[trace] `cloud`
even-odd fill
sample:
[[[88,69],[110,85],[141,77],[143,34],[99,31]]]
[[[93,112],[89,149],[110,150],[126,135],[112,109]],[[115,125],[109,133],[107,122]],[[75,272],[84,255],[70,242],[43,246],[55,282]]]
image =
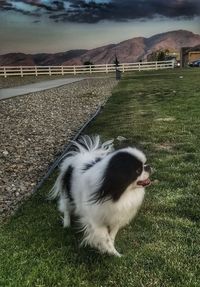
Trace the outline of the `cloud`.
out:
[[[62,0],[14,0],[0,0],[0,9],[5,10],[11,10],[28,15],[39,15],[48,14],[50,19],[56,22],[65,22],[88,23],[97,23],[103,20],[114,21],[118,22],[138,19],[139,20],[143,20],[158,17],[158,16],[170,18],[182,18],[189,19],[200,15],[200,1],[196,0],[101,0]]]

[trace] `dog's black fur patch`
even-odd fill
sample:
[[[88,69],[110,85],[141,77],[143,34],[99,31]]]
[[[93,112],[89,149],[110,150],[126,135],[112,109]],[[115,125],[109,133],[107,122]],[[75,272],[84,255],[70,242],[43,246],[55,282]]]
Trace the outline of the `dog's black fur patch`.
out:
[[[143,163],[134,156],[127,152],[119,152],[111,158],[105,171],[103,178],[103,182],[101,186],[91,197],[91,201],[96,203],[103,202],[109,200],[118,201],[121,196],[125,190],[131,183],[135,181],[142,172],[143,168]]]
[[[91,168],[92,167],[103,158],[96,158],[95,160],[91,162],[86,164],[83,168],[82,171],[84,172]]]
[[[71,183],[72,179],[73,167],[71,166],[69,166],[65,173],[63,177],[63,182],[64,188],[66,191],[66,193],[68,197],[71,202],[73,201],[73,199],[71,191]]]

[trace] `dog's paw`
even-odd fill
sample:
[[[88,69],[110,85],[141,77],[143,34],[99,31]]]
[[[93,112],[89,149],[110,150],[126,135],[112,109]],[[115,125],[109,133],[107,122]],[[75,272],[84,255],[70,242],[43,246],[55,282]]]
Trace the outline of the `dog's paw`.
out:
[[[112,255],[116,255],[115,256],[120,258],[121,257],[124,255],[120,254],[116,249],[116,252]]]
[[[61,219],[63,227],[63,228],[67,228],[70,227],[70,218],[66,217],[62,217],[61,215]]]
[[[111,250],[106,250],[106,253],[110,254],[108,255],[119,257],[119,258],[123,256],[114,248],[114,251],[113,249]]]

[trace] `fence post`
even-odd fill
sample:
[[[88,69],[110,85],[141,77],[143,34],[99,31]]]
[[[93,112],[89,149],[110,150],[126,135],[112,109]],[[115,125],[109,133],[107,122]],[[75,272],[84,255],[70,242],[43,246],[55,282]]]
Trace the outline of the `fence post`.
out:
[[[37,67],[36,65],[35,67],[35,76],[37,77],[38,76]]]
[[[122,65],[122,71],[124,74],[125,71],[125,67],[123,63]]]
[[[155,64],[156,64],[156,70],[158,70],[157,60]]]
[[[61,68],[61,74],[64,75],[64,70],[62,65]]]
[[[139,63],[139,71],[141,71],[140,62]]]
[[[23,69],[21,65],[20,68],[21,77],[23,77]]]
[[[106,63],[106,73],[108,73],[108,65]]]
[[[92,73],[92,69],[91,65],[89,66],[90,70],[90,75]]]
[[[49,74],[51,77],[51,66],[49,66]]]
[[[74,65],[74,75],[76,75],[76,67]]]
[[[6,67],[4,67],[4,75],[5,79],[7,76],[6,71]]]

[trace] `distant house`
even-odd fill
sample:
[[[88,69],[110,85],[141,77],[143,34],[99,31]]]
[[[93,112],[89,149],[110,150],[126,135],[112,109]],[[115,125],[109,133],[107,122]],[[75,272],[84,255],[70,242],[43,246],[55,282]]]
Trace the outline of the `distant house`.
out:
[[[181,50],[180,55],[181,67],[185,67],[190,63],[195,60],[200,59],[200,45],[198,45],[194,47],[182,47]]]

